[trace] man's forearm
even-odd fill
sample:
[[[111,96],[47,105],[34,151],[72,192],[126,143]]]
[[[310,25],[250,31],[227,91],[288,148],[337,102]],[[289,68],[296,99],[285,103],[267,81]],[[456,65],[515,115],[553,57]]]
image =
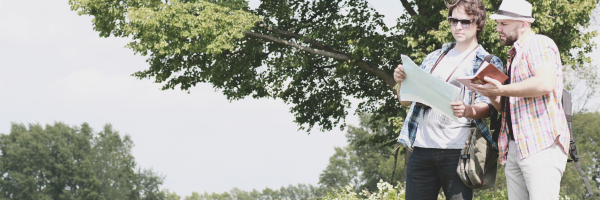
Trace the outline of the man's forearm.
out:
[[[556,69],[552,67],[542,67],[544,68],[539,68],[534,71],[534,76],[524,80],[523,82],[509,84],[504,86],[501,96],[526,97],[537,97],[545,95],[551,92],[555,89],[557,80],[556,76]]]
[[[469,105],[465,107],[465,115],[464,117],[472,119],[480,119],[485,118],[489,115],[490,111],[490,109],[487,103],[481,102],[474,105]]]
[[[494,97],[489,97],[490,100],[492,104],[497,111],[502,111],[501,108],[502,110],[501,103],[501,96],[498,96]]]

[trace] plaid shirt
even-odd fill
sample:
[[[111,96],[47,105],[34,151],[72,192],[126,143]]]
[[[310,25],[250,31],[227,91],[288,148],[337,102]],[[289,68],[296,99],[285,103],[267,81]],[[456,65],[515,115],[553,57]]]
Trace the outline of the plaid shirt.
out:
[[[514,43],[514,47],[509,51],[509,55],[514,55],[513,66],[510,63],[507,65],[512,74],[511,83],[517,83],[525,80],[533,76],[533,71],[539,67],[552,67],[556,68],[557,76],[557,81],[555,89],[548,94],[537,97],[509,97],[511,120],[517,150],[520,160],[534,154],[552,145],[557,137],[565,152],[568,152],[570,136],[568,131],[568,127],[561,102],[562,97],[563,83],[562,66],[558,49],[554,41],[546,36],[531,33],[526,35]],[[498,142],[500,155],[502,164],[506,163],[508,151],[508,127],[505,116],[503,114],[501,131]]]
[[[416,137],[419,116],[421,112],[421,108],[415,106],[416,102],[413,102],[407,115],[399,136],[398,141],[399,142],[405,145],[409,148],[412,148]],[[444,44],[441,49],[436,50],[428,55],[420,66],[424,71],[431,71],[431,69],[441,54],[449,48],[455,47],[455,42]],[[473,68],[466,73],[465,76],[470,76],[474,75],[485,58],[489,53],[482,48],[481,44],[476,51],[476,55],[472,63]],[[493,147],[497,149],[496,141],[493,141],[489,131],[482,119],[474,119],[477,127],[485,138],[492,143]],[[479,94],[476,94],[475,103],[486,102],[492,111],[495,111],[488,98]],[[498,69],[503,70],[503,63],[498,57],[494,56],[491,60],[491,63],[495,65]],[[470,105],[473,93],[469,90],[465,104]]]

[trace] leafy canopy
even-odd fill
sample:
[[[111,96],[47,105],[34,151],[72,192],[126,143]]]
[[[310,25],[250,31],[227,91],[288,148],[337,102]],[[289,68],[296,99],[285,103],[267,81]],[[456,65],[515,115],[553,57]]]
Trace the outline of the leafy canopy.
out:
[[[357,113],[372,113],[375,120],[404,116],[405,110],[401,109],[392,89],[395,84],[392,74],[401,54],[410,55],[418,64],[430,52],[440,47],[445,42],[453,41],[446,18],[448,11],[443,1],[400,0],[404,8],[395,8],[403,13],[394,27],[388,27],[383,22],[384,16],[370,6],[368,0],[262,0],[258,8],[251,10],[245,0],[68,0],[72,10],[77,10],[79,15],[92,15],[94,28],[102,36],[130,37],[133,41],[126,46],[141,55],[148,55],[149,68],[132,74],[140,79],[148,78],[164,84],[163,89],[180,89],[187,90],[199,83],[210,83],[232,101],[250,96],[254,98],[279,98],[292,105],[291,110],[301,129],[318,127],[322,130],[330,130],[336,126],[345,127],[344,120],[352,106],[349,99],[353,98],[361,102],[356,107]],[[536,32],[551,37],[558,45],[563,63],[570,68],[586,67],[591,60],[586,56],[595,46],[590,39],[598,34],[590,29],[590,15],[599,0],[529,0],[533,4],[535,21],[532,26]],[[495,21],[488,20],[479,43],[491,53],[505,58],[507,47],[501,46],[498,34],[495,30]],[[497,11],[502,0],[484,0],[488,15]]]

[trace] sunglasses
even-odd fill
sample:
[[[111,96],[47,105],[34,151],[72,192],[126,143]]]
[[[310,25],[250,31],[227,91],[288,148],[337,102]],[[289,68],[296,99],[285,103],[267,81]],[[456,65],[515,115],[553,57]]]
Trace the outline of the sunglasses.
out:
[[[469,28],[473,20],[463,19],[459,19],[451,17],[448,17],[449,22],[451,26],[457,26],[458,24],[458,22],[460,22],[463,28]]]

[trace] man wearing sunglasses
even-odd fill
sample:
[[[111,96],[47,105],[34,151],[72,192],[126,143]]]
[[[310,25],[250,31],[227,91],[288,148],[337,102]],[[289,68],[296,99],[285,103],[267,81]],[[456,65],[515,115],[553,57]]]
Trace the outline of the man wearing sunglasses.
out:
[[[399,141],[413,150],[407,165],[406,174],[406,199],[415,200],[436,200],[441,187],[447,199],[473,199],[473,191],[461,181],[457,173],[459,155],[464,145],[469,132],[469,125],[473,119],[481,133],[491,138],[489,131],[481,118],[487,118],[493,107],[487,97],[467,91],[465,87],[457,81],[458,77],[474,75],[486,57],[489,53],[478,44],[486,19],[486,12],[482,0],[455,0],[451,3],[446,2],[449,12],[448,19],[455,42],[447,43],[437,50],[429,54],[421,64],[421,68],[436,77],[462,89],[466,94],[456,102],[452,102],[449,106],[453,109],[454,115],[460,118],[458,123],[454,121],[437,111],[419,103],[402,101],[400,95],[398,97],[402,105],[411,107],[401,131]],[[402,83],[407,76],[403,70],[403,66],[399,65],[393,74],[398,86],[398,95]],[[502,61],[495,56],[490,60],[497,68],[502,70]],[[472,95],[476,95],[475,102],[471,102]]]
[[[492,79],[486,78],[491,84],[482,85],[478,84],[472,84],[474,90],[490,98],[497,109],[502,111],[501,132],[498,140],[499,154],[501,161],[505,166],[508,194],[509,199],[517,199],[550,200],[559,198],[560,182],[566,166],[570,137],[567,123],[561,102],[562,98],[563,82],[562,67],[559,50],[554,41],[546,36],[535,34],[531,29],[531,24],[535,20],[532,16],[532,5],[524,0],[503,0],[497,12],[489,17],[497,21],[497,28],[503,45],[512,47],[509,52],[507,73],[510,78],[503,84]]]

